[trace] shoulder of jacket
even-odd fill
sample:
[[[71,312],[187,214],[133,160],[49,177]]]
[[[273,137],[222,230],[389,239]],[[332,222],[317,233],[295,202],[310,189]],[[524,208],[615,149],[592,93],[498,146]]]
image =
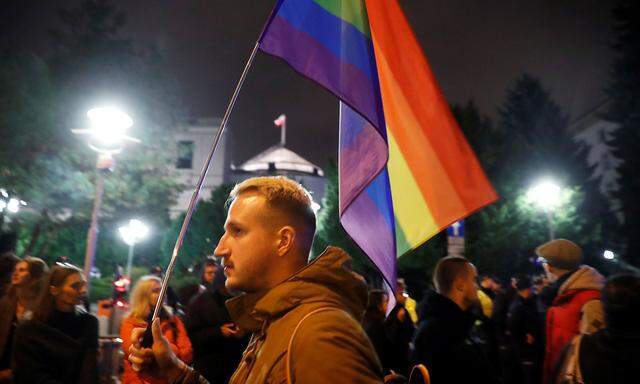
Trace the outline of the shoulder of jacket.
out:
[[[319,307],[306,312],[299,317],[295,325],[300,335],[313,336],[313,333],[320,333],[324,331],[331,332],[336,334],[347,333],[353,333],[353,329],[362,329],[360,324],[346,310],[335,307]]]

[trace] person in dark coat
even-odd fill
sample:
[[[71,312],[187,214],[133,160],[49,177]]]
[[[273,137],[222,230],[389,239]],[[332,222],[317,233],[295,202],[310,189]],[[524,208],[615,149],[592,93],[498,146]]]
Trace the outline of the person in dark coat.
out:
[[[15,336],[12,367],[15,383],[76,383],[80,384],[97,382],[98,323],[96,318],[82,309],[82,300],[87,292],[87,283],[80,269],[69,264],[55,266],[52,270],[46,289],[34,313],[34,318],[19,325]]]
[[[544,347],[543,318],[538,309],[538,298],[534,292],[531,278],[525,275],[514,276],[514,284],[517,294],[510,306],[507,321],[507,332],[513,348],[517,362],[516,381],[520,383],[539,383],[541,379],[542,366],[541,365],[544,354]]]
[[[460,257],[445,257],[439,261],[435,268],[433,278],[436,292],[431,292],[427,295],[414,341],[414,349],[411,360],[413,364],[423,364],[428,368],[432,384],[451,383],[497,383],[494,372],[482,348],[474,343],[469,336],[474,320],[469,309],[478,302],[477,272],[475,268],[467,259]]]
[[[192,299],[188,306],[185,321],[185,325],[194,350],[194,368],[211,383],[227,383],[241,359],[242,352],[246,346],[244,335],[233,323],[224,302],[231,297],[224,286],[224,275],[221,267],[212,259],[207,259],[204,264],[202,278],[204,289]]]
[[[11,281],[15,265],[21,260],[15,255],[11,251],[6,253],[0,253],[0,298],[4,297],[8,290],[11,285]]]
[[[390,343],[385,326],[386,311],[388,303],[388,298],[387,294],[384,290],[374,289],[369,292],[368,304],[363,317],[362,324],[364,330],[371,341],[381,363],[385,374],[389,373],[390,366],[388,361],[389,359]]]
[[[625,274],[609,278],[602,291],[602,301],[604,312],[606,328],[589,335],[579,335],[574,338],[564,353],[562,365],[554,383],[615,384],[638,382],[640,377],[640,323],[640,279],[638,275]]]
[[[403,279],[398,279],[395,292],[396,304],[394,308],[390,311],[385,323],[385,327],[388,338],[390,341],[388,355],[388,368],[398,373],[408,377],[410,372],[409,367],[409,349],[415,329],[413,322],[405,306],[406,300],[406,286]]]

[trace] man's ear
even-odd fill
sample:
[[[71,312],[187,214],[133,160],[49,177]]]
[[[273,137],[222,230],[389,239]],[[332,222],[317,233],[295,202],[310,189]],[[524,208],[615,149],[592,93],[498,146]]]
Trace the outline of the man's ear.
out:
[[[277,251],[279,256],[283,256],[287,254],[294,246],[296,236],[296,232],[294,228],[290,226],[283,226],[278,232],[278,238]]]

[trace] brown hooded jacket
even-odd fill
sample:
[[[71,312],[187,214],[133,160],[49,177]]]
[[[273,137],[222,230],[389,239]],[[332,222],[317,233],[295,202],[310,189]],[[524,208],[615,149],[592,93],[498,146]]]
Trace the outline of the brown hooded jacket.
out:
[[[265,293],[259,294],[245,294],[226,302],[232,317],[243,330],[252,333],[251,340],[236,371],[230,380],[230,384],[286,383],[287,352],[293,331],[299,325],[290,351],[290,370],[292,382],[308,384],[319,383],[382,383],[381,365],[371,344],[360,324],[367,300],[367,290],[365,284],[354,275],[350,268],[351,258],[339,248],[329,247],[323,254],[294,275]],[[302,322],[304,316],[319,308],[325,309],[311,314]]]

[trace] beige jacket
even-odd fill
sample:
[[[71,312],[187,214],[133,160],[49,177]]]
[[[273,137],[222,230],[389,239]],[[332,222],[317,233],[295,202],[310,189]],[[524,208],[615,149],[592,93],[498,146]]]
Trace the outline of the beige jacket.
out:
[[[558,297],[569,290],[580,289],[591,289],[600,290],[604,287],[605,279],[598,271],[591,267],[583,264],[571,277],[560,286],[558,293]],[[601,300],[590,300],[582,308],[582,314],[579,326],[580,334],[591,334],[605,327],[604,314]]]
[[[230,384],[286,383],[286,357],[293,330],[300,324],[292,344],[290,370],[293,383],[311,384],[316,383],[382,383],[382,374],[380,364],[371,343],[360,325],[367,301],[367,290],[365,285],[353,275],[350,269],[351,258],[339,248],[329,247],[323,254],[293,276],[264,294],[246,294],[227,301],[227,306],[233,319],[243,329],[253,333],[250,342],[236,371],[230,380]],[[299,322],[305,315],[319,308],[329,308],[311,315],[303,323]]]

